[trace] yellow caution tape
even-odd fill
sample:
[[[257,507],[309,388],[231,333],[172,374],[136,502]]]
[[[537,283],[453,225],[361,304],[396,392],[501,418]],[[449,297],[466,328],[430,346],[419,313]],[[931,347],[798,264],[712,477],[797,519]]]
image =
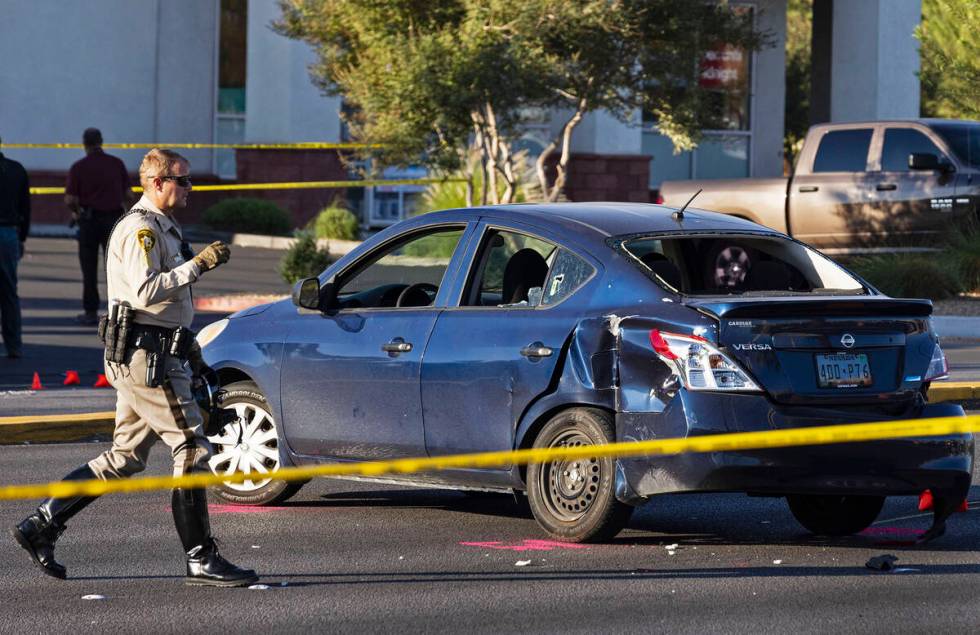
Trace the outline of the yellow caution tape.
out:
[[[102,148],[123,149],[173,148],[186,149],[331,149],[348,150],[383,147],[378,144],[344,143],[327,142],[295,142],[291,143],[259,143],[245,144],[193,143],[108,143],[102,144]],[[0,147],[5,148],[30,149],[84,149],[84,145],[80,143],[3,143]]]
[[[458,469],[486,468],[593,457],[621,458],[642,456],[729,451],[859,442],[890,439],[964,434],[980,430],[980,414],[963,417],[950,417],[746,432],[587,446],[562,447],[363,462],[341,463],[299,467],[288,467],[268,475],[259,473],[219,475],[204,472],[180,477],[145,477],[104,481],[62,481],[45,484],[13,485],[0,487],[0,500],[52,497],[93,496],[114,493],[193,488],[273,478],[288,481],[304,481],[315,477],[332,476],[376,476]]]
[[[230,191],[253,190],[288,189],[309,189],[348,188],[403,185],[424,185],[448,182],[467,182],[462,178],[420,178],[416,179],[385,179],[333,181],[283,182],[223,184],[215,185],[193,185],[193,191]],[[32,187],[29,192],[36,195],[65,194],[65,187]],[[136,186],[131,188],[133,192],[141,193],[143,188]]]

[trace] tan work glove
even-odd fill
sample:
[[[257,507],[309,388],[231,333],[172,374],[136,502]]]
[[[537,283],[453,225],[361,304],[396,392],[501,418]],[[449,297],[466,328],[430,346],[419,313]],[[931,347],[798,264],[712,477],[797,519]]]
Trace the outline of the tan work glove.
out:
[[[221,241],[215,241],[203,249],[193,257],[193,261],[197,263],[202,273],[211,270],[228,261],[230,254],[229,247]]]

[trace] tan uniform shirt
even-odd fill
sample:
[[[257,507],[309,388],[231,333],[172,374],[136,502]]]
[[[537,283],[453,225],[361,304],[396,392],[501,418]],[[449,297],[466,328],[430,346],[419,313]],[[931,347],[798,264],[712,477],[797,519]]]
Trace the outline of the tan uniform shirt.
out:
[[[190,327],[194,314],[190,285],[201,275],[200,267],[192,261],[185,262],[180,252],[182,237],[180,226],[144,196],[133,208],[145,210],[149,213],[131,213],[120,221],[113,232],[108,245],[107,272],[108,296],[111,302],[126,302],[136,310],[135,322],[143,324],[172,328],[179,326]]]

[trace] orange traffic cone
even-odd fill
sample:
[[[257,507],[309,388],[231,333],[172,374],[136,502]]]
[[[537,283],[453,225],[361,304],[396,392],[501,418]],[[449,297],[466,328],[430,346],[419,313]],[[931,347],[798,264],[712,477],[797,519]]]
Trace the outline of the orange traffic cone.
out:
[[[65,374],[66,375],[64,380],[63,385],[80,385],[80,380],[77,371],[73,370],[67,370]]]
[[[99,374],[98,378],[94,385],[95,388],[111,387],[111,385],[104,374]]]
[[[40,378],[38,372],[35,372],[33,376],[33,382],[32,380],[31,390],[41,390],[45,387],[41,384]]]

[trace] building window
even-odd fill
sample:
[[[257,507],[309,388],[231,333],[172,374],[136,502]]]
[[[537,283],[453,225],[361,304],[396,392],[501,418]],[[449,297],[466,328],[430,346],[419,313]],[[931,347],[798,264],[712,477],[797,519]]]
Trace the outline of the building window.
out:
[[[707,89],[706,104],[708,119],[713,122],[711,129],[705,129],[702,141],[694,151],[674,154],[672,142],[656,130],[656,122],[651,113],[643,113],[645,128],[642,143],[642,153],[652,155],[649,186],[656,190],[664,180],[750,177],[751,137],[751,119],[752,53],[730,45],[722,44],[706,52],[701,60],[699,83],[702,88]],[[752,14],[754,10],[752,5],[735,5],[733,11]]]
[[[216,142],[226,144],[240,143],[244,140],[247,66],[247,0],[221,0],[221,10],[219,27],[218,94],[216,125]],[[220,149],[215,152],[215,172],[223,178],[236,178],[235,150]]]

